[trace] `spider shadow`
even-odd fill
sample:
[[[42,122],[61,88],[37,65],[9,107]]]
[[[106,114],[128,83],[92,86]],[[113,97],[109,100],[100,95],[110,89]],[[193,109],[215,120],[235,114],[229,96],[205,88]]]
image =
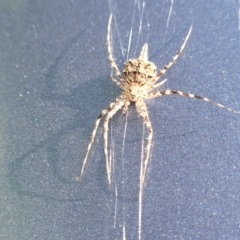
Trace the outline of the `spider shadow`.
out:
[[[8,166],[8,173],[10,186],[12,190],[20,195],[31,197],[44,198],[51,200],[64,202],[75,201],[80,201],[82,198],[70,198],[66,199],[55,196],[52,197],[43,193],[39,193],[38,189],[34,190],[29,189],[27,184],[18,180],[23,178],[24,164],[31,156],[38,153],[43,150],[47,156],[46,161],[55,179],[60,183],[66,185],[72,184],[73,182],[66,179],[60,172],[59,168],[60,154],[59,150],[60,146],[60,140],[66,135],[79,128],[80,124],[82,124],[81,128],[83,129],[83,138],[88,139],[94,120],[101,109],[105,107],[100,101],[92,101],[91,95],[89,95],[89,89],[93,89],[94,93],[97,98],[102,97],[104,103],[105,100],[106,106],[112,97],[106,94],[106,89],[112,89],[113,84],[109,78],[109,76],[103,76],[84,83],[80,85],[70,92],[68,93],[56,93],[57,85],[58,82],[56,78],[60,65],[66,55],[69,54],[70,49],[76,45],[79,38],[85,34],[85,30],[83,30],[67,43],[58,56],[50,66],[47,71],[46,74],[42,75],[42,81],[44,85],[44,89],[42,92],[41,97],[43,101],[59,103],[63,106],[73,110],[75,114],[73,118],[69,119],[61,129],[50,134],[50,136],[36,144],[24,153],[12,160]],[[83,104],[83,99],[90,103],[87,105]],[[116,91],[116,97],[117,95],[117,87],[111,91]],[[88,121],[88,118],[93,119],[93,122]],[[34,161],[39,161],[39,159],[34,159]],[[88,110],[92,108],[92,112]],[[44,186],[39,186],[40,188]]]

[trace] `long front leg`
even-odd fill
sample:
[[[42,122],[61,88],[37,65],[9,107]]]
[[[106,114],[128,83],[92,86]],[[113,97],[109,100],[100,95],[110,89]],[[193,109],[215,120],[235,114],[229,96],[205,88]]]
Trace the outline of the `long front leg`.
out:
[[[236,111],[219,103],[212,100],[208,98],[203,96],[197,95],[190,93],[184,92],[177,90],[163,90],[165,91],[161,91],[153,92],[149,93],[148,98],[152,98],[160,96],[169,95],[173,94],[180,95],[180,96],[194,98],[202,100],[206,102],[209,102],[217,106],[225,109],[231,112],[240,114],[240,111]]]
[[[189,38],[192,30],[192,26],[190,26],[187,36],[186,36],[184,41],[182,45],[175,55],[169,63],[164,66],[165,67],[161,69],[156,76],[155,81],[159,78],[164,74],[166,73],[166,72],[172,65],[177,59],[180,55],[184,49]]]
[[[114,60],[111,49],[111,39],[110,41],[111,33],[111,29],[112,13],[109,18],[108,27],[107,40],[106,45],[107,43],[108,52],[108,56],[111,66],[121,81],[123,81],[123,78]],[[113,79],[112,77],[110,78],[116,83]]]
[[[146,126],[148,130],[148,134],[147,143],[143,160],[141,163],[140,170],[139,196],[138,225],[138,239],[141,239],[142,219],[142,207],[143,191],[146,175],[146,173],[149,161],[151,146],[152,145],[153,131],[149,118],[146,106],[143,100],[141,99],[136,102],[136,107],[137,111],[139,114],[143,119],[144,123]]]
[[[111,183],[111,159],[109,162],[108,153],[108,129],[109,121],[116,112],[122,108],[124,106],[125,102],[120,99],[118,103],[113,107],[111,111],[108,112],[104,121],[104,151],[106,163],[106,167],[108,182],[110,186]]]

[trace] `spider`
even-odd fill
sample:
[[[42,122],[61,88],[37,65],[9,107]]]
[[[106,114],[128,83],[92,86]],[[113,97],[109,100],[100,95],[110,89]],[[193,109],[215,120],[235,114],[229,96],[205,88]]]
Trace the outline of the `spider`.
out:
[[[147,141],[143,159],[140,166],[139,200],[138,221],[138,233],[139,239],[141,239],[142,209],[142,200],[145,178],[149,160],[153,136],[153,129],[149,118],[145,100],[161,96],[175,94],[180,96],[194,98],[209,102],[234,113],[240,113],[240,111],[235,111],[230,108],[223,105],[208,98],[190,93],[177,90],[173,90],[169,89],[160,91],[156,89],[162,86],[167,80],[158,81],[174,63],[178,58],[184,49],[192,31],[192,27],[191,25],[182,45],[170,62],[158,71],[156,65],[152,62],[148,60],[148,45],[146,42],[142,48],[139,57],[136,59],[127,60],[124,65],[123,73],[120,72],[112,54],[110,37],[111,35],[111,27],[112,15],[110,15],[108,23],[107,42],[108,56],[111,66],[114,71],[116,76],[110,75],[110,77],[115,84],[123,90],[123,91],[114,101],[110,103],[108,107],[101,111],[97,118],[86,152],[80,174],[80,179],[82,178],[87,160],[100,122],[103,116],[106,116],[104,122],[104,128],[103,132],[104,136],[104,150],[108,183],[111,184],[111,158],[109,161],[108,146],[108,129],[109,121],[121,108],[124,114],[126,113],[130,104],[135,103],[136,109],[138,113],[143,119],[143,121],[148,131]],[[125,232],[125,226],[123,226],[123,232]]]
[[[141,167],[140,178],[140,186],[144,183],[147,168],[149,160],[150,153],[153,135],[153,129],[149,118],[145,100],[161,96],[174,94],[186,97],[194,98],[215,104],[217,106],[225,109],[234,113],[240,113],[240,112],[232,110],[232,109],[210,99],[203,96],[197,95],[191,93],[168,89],[161,91],[155,91],[155,89],[163,85],[167,81],[166,79],[160,82],[158,82],[161,76],[165,74],[166,72],[178,58],[184,49],[192,31],[192,25],[190,28],[186,36],[182,45],[170,62],[157,72],[157,68],[155,64],[148,60],[148,45],[146,42],[142,48],[139,57],[136,59],[127,60],[124,65],[123,73],[120,72],[112,54],[110,37],[111,33],[111,27],[112,15],[110,15],[108,23],[107,43],[108,56],[111,66],[115,73],[117,78],[112,75],[109,76],[115,84],[123,90],[122,94],[115,99],[115,101],[111,102],[108,107],[101,111],[97,118],[86,152],[80,174],[80,179],[82,178],[85,166],[100,122],[102,117],[106,115],[104,122],[104,151],[106,162],[107,177],[109,185],[111,184],[111,161],[109,161],[108,150],[108,129],[109,121],[121,108],[124,114],[126,113],[130,104],[135,102],[136,109],[139,115],[142,117],[148,131],[147,145],[146,146],[144,160]]]

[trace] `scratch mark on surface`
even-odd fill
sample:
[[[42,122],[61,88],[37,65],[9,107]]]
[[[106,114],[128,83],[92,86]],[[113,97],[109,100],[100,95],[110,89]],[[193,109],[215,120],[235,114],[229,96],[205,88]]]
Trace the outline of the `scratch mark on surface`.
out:
[[[114,22],[116,29],[119,42],[121,50],[122,55],[125,56],[124,49],[122,45],[122,40],[121,42],[120,34],[117,22],[114,16]]]
[[[171,6],[170,7],[168,16],[167,21],[167,28],[168,28],[170,20],[170,19],[172,12],[172,11],[174,0],[171,0]]]
[[[142,7],[142,9],[139,5],[140,18],[139,23],[139,28],[137,41],[136,48],[137,49],[139,41],[140,35],[142,30],[143,16],[145,8],[145,2],[143,2]]]
[[[143,2],[141,14],[140,18],[139,25],[138,38],[140,34],[140,33],[142,29],[143,15],[143,14],[145,7],[145,2]]]
[[[143,122],[142,141],[142,145],[141,150],[142,148],[141,155],[141,159],[140,174],[139,191],[139,195],[138,212],[138,240],[141,240],[142,226],[142,205],[143,191],[143,187],[144,187],[142,183],[143,174],[144,156],[144,149],[145,151],[144,144],[144,135],[145,129],[144,124]]]
[[[132,27],[131,27],[129,35],[128,49],[127,52],[127,60],[129,55],[131,45],[132,35]]]
[[[240,0],[239,0],[239,4],[238,15],[238,21],[239,27],[238,28],[240,31]]]
[[[139,0],[135,0],[134,3],[133,15],[132,16],[131,27],[129,35],[128,47],[127,54],[127,59],[128,59],[131,46],[132,36],[132,31],[133,25],[135,14],[136,5],[138,1]]]
[[[116,183],[116,179],[114,182],[115,184],[115,188],[114,186],[115,190],[115,204],[114,209],[115,207],[114,212],[114,228],[116,228],[117,214],[118,200],[118,193]]]
[[[126,232],[125,225],[123,225],[123,240],[126,240]]]
[[[125,150],[126,135],[128,118],[128,110],[126,113],[126,116],[124,128],[123,140],[122,151],[121,162],[122,160],[122,174],[126,173],[125,172],[125,167],[124,156],[123,154]],[[125,231],[125,183],[123,179],[122,184],[122,193],[123,197],[122,202],[122,212],[123,216],[122,216],[123,218],[122,220],[124,228]],[[125,238],[126,240],[126,235]]]

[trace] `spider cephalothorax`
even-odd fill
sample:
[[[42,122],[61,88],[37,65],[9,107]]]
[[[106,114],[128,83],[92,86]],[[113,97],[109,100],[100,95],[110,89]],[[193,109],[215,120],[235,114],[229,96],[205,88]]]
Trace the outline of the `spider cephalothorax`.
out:
[[[148,61],[148,44],[144,44],[144,45],[140,54],[138,58],[136,59],[131,59],[125,62],[123,70],[123,88],[128,97],[131,102],[135,102],[140,98],[146,98],[149,91],[153,89],[152,85],[155,79],[156,75],[156,69],[157,69],[156,65],[152,62]]]
[[[111,159],[109,161],[108,142],[108,127],[109,121],[121,108],[125,114],[131,102],[135,102],[135,104],[138,114],[142,117],[148,132],[147,142],[143,161],[141,161],[140,173],[139,196],[139,224],[138,234],[140,240],[141,232],[142,197],[143,190],[150,154],[151,147],[152,143],[153,131],[145,102],[146,99],[152,98],[160,96],[174,94],[186,97],[194,98],[213,103],[219,107],[227,109],[229,111],[236,113],[240,113],[229,108],[221,104],[202,96],[176,90],[169,89],[160,91],[157,89],[162,86],[166,81],[157,82],[160,78],[172,65],[177,59],[183,50],[190,36],[192,30],[191,26],[182,45],[170,62],[158,71],[156,65],[148,60],[148,45],[146,42],[143,46],[140,54],[138,58],[126,61],[124,65],[123,74],[119,71],[112,55],[110,38],[111,32],[111,25],[112,15],[110,15],[108,26],[107,42],[108,50],[108,56],[111,66],[115,73],[116,77],[112,75],[110,76],[113,82],[123,90],[123,93],[114,100],[108,107],[101,111],[96,121],[83,163],[80,175],[80,179],[83,174],[86,162],[102,116],[106,115],[104,122],[104,152],[106,160],[106,166],[108,182],[111,185],[111,170],[112,166]]]

